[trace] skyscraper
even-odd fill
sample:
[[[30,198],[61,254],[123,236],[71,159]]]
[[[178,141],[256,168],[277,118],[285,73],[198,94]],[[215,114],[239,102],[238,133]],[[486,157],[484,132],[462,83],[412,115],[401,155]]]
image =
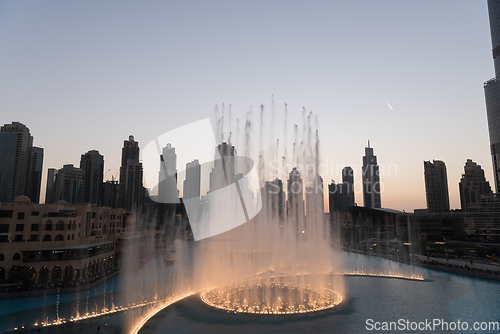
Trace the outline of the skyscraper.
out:
[[[448,187],[446,167],[444,161],[434,160],[432,162],[428,161],[424,161],[424,172],[427,206],[427,210],[431,213],[449,212],[450,210]]]
[[[363,191],[364,207],[371,208],[381,208],[381,192],[380,188],[379,167],[377,163],[377,157],[373,155],[373,148],[370,147],[370,143],[368,140],[368,147],[365,148],[365,155],[363,158],[362,176],[363,180]]]
[[[194,198],[200,198],[201,192],[201,166],[198,160],[193,161],[186,164],[186,178],[183,183],[183,200]]]
[[[492,45],[492,53],[494,61],[495,77],[484,83],[485,96],[488,122],[490,142],[490,147],[492,158],[494,178],[496,193],[500,192],[500,0],[488,0],[488,6],[490,26]]]
[[[126,166],[123,167],[125,171],[124,180],[124,187],[123,208],[129,211],[138,212],[141,208],[143,201],[144,197],[143,176],[143,169],[142,164],[137,160],[133,159],[129,159]],[[120,185],[122,184],[120,181]]]
[[[464,167],[464,174],[463,174],[459,184],[461,207],[464,212],[469,211],[469,204],[480,204],[482,200],[482,195],[491,194],[492,192],[489,182],[485,180],[484,170],[478,165],[470,159],[468,159]]]
[[[343,167],[342,174],[343,191],[342,194],[342,206],[343,212],[347,211],[347,207],[348,208],[355,205],[354,181],[354,174],[353,169],[349,166]]]
[[[72,164],[62,166],[64,167],[57,171],[55,183],[54,185],[55,189],[55,196],[54,201],[56,202],[60,200],[63,200],[71,204],[75,204],[83,201],[84,187],[84,172],[82,169],[74,167]]]
[[[44,152],[43,148],[37,147],[32,147],[30,157],[28,169],[29,174],[27,178],[28,180],[26,193],[33,203],[39,203],[40,197],[41,182],[42,178],[43,160]]]
[[[55,203],[56,190],[55,187],[56,177],[58,170],[54,168],[50,168],[48,169],[47,178],[46,191],[45,204],[51,204]]]
[[[103,187],[103,193],[102,206],[105,206],[113,208],[117,208],[118,206],[118,202],[119,184],[117,180],[108,180],[104,182]]]
[[[120,170],[119,189],[119,207],[131,211],[138,211],[142,203],[144,195],[143,182],[143,174],[142,163],[139,162],[139,149],[138,142],[134,140],[134,138],[131,134],[128,141],[124,140],[124,145],[122,149],[122,157]]]
[[[320,176],[316,176],[313,181],[311,186],[307,186],[305,190],[306,194],[306,214],[309,220],[312,217],[322,217],[324,213],[324,203],[323,184],[323,180]]]
[[[10,202],[20,195],[27,195],[33,202],[38,202],[39,198],[41,178],[41,173],[43,161],[43,148],[33,148],[33,139],[28,128],[24,124],[17,122],[12,122],[12,124],[5,124],[0,129],[0,202]]]
[[[285,217],[285,195],[283,189],[283,182],[279,178],[273,179],[275,180],[265,182],[264,190],[262,193],[262,198],[267,207],[267,210],[269,210],[272,217],[280,219],[281,222]]]
[[[333,212],[342,212],[342,199],[341,194],[342,188],[342,184],[336,184],[334,180],[332,179],[330,184],[328,185],[329,201],[329,209],[330,215],[331,217]]]
[[[103,189],[104,157],[96,150],[91,150],[86,153],[81,155],[80,166],[84,173],[84,181],[83,202],[92,203],[102,205]]]
[[[211,192],[224,187],[234,182],[236,175],[236,167],[235,160],[236,152],[235,147],[227,143],[223,142],[216,147],[216,153],[215,155],[214,166],[210,174],[210,184],[209,188]]]
[[[304,214],[303,186],[303,182],[300,173],[295,166],[289,174],[289,177],[287,187],[288,194],[287,195],[287,214],[293,221],[298,222],[303,218]]]
[[[158,193],[160,202],[165,203],[179,203],[179,194],[177,186],[177,170],[176,168],[177,156],[175,152],[175,148],[172,147],[170,143],[168,143],[167,146],[162,149],[162,154],[160,157],[160,167],[158,187]]]

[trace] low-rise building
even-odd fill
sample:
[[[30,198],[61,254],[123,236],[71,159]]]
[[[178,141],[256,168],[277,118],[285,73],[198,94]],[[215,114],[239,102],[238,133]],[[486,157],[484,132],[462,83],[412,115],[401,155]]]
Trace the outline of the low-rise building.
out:
[[[116,259],[116,245],[119,238],[125,235],[129,227],[127,223],[131,218],[124,209],[114,209],[107,207],[99,207],[88,204],[70,204],[62,200],[52,204],[38,204],[32,203],[27,196],[20,196],[12,202],[0,204],[0,284],[4,283],[12,277],[17,277],[15,271],[28,271],[30,275],[30,283],[34,285],[76,280],[89,281],[99,275],[103,275],[110,269],[114,268]]]

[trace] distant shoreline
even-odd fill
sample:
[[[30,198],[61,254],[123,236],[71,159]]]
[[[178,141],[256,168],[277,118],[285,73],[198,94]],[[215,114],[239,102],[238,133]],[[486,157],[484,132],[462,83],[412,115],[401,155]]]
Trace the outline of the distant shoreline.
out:
[[[26,291],[14,292],[0,293],[0,300],[14,299],[19,298],[27,298],[41,296],[50,295],[63,294],[83,292],[94,288],[103,283],[107,280],[113,279],[120,271],[119,269],[111,274],[100,279],[90,284],[82,285],[73,287],[63,288],[58,289],[56,288],[52,288],[37,290]]]
[[[452,263],[450,263],[435,261],[440,263],[425,263],[417,257],[423,255],[414,255],[416,260],[411,261],[407,258],[398,259],[394,257],[373,253],[367,253],[357,250],[351,250],[343,249],[342,251],[349,253],[356,254],[360,254],[370,256],[375,256],[380,258],[384,258],[389,260],[416,266],[443,271],[449,272],[462,275],[493,280],[500,281],[500,267],[495,268],[498,274],[476,271],[471,267],[464,263],[464,265],[472,269],[470,270],[454,268]],[[427,261],[432,261],[433,259],[432,257]]]

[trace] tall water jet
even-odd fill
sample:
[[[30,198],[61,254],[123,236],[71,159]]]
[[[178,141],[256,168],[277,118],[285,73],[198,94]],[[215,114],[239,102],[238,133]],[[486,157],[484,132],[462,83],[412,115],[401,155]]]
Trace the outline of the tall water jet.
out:
[[[202,300],[212,306],[237,312],[271,314],[303,313],[335,306],[341,301],[344,293],[342,276],[330,274],[341,270],[339,255],[332,252],[327,221],[324,213],[323,182],[319,174],[319,138],[318,129],[313,129],[313,112],[306,117],[304,108],[301,113],[304,121],[301,134],[297,125],[293,127],[294,140],[291,159],[287,158],[286,136],[288,129],[284,129],[285,145],[278,145],[280,139],[265,135],[265,107],[261,105],[259,125],[255,134],[250,112],[246,120],[243,146],[245,155],[250,157],[251,139],[258,135],[257,170],[259,177],[258,190],[247,184],[239,186],[254,199],[260,196],[262,201],[262,211],[248,222],[234,229],[202,241],[205,245],[203,253],[196,257],[197,267],[203,268],[205,283],[209,288],[202,296]],[[224,219],[231,219],[230,208],[225,208],[228,212]],[[273,122],[274,112],[268,116]],[[282,180],[283,175],[288,175],[288,180]],[[290,160],[295,164],[290,166],[286,162]],[[239,159],[235,159],[237,172]],[[209,215],[220,214],[208,211]]]

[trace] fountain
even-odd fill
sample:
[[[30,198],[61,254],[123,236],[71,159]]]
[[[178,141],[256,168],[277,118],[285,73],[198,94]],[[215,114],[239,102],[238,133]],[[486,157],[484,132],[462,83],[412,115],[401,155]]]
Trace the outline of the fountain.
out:
[[[282,133],[275,129],[275,108],[272,102],[271,112],[267,115],[264,106],[260,105],[259,118],[255,123],[251,109],[246,115],[244,131],[239,130],[240,121],[236,118],[236,135],[233,134],[232,111],[229,105],[229,121],[225,119],[225,106],[215,109],[215,137],[221,141],[216,149],[222,163],[216,162],[210,174],[202,172],[202,178],[210,179],[211,185],[220,184],[215,191],[240,180],[255,167],[258,175],[258,182],[239,182],[238,192],[241,198],[255,202],[259,201],[263,204],[260,212],[246,223],[224,232],[196,242],[189,265],[176,260],[175,267],[181,275],[174,280],[178,285],[172,295],[187,295],[199,293],[202,301],[212,307],[236,313],[281,314],[307,313],[331,308],[341,303],[344,297],[343,275],[335,274],[342,269],[339,252],[333,252],[330,242],[329,222],[324,212],[323,182],[319,174],[320,148],[317,119],[313,113],[302,110],[303,127],[293,124],[293,130],[287,129],[290,122],[286,105]],[[235,220],[238,214],[231,203],[232,198],[228,197],[221,203],[205,203],[200,215],[217,216],[218,222]],[[245,157],[255,157],[253,162],[239,157],[239,151]],[[136,333],[144,322],[142,318],[134,329]],[[147,319],[159,310],[152,307]],[[207,228],[193,225],[193,231],[196,239],[197,228]],[[293,132],[293,138],[286,137]]]

